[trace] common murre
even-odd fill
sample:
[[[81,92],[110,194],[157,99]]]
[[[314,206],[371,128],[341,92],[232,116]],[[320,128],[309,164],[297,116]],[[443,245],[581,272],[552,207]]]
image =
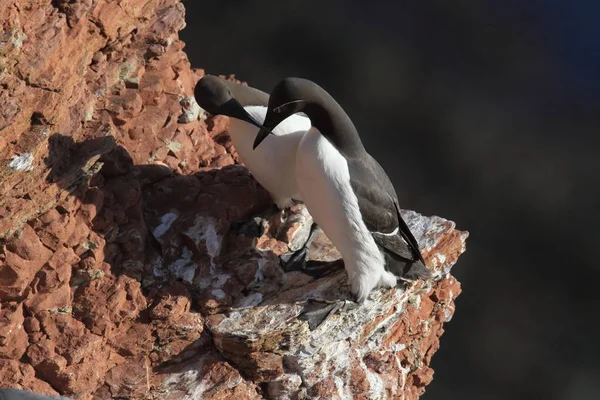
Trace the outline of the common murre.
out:
[[[296,179],[305,204],[314,219],[341,253],[353,293],[359,302],[363,301],[375,287],[396,287],[398,277],[405,280],[428,279],[433,274],[426,267],[416,240],[401,216],[396,192],[388,176],[376,160],[366,152],[354,125],[342,108],[324,89],[309,80],[298,78],[286,78],[277,84],[270,96],[267,114],[264,120],[264,127],[256,137],[253,148],[257,148],[276,126],[294,113],[302,112],[310,118],[311,126],[299,143],[296,156]]]

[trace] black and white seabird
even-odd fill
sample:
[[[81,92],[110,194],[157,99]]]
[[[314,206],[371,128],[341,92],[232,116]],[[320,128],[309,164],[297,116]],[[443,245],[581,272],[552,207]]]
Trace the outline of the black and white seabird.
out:
[[[276,86],[270,96],[268,109],[264,122],[264,127],[257,136],[254,145],[255,149],[277,125],[293,114],[302,112],[309,117],[312,126],[300,141],[296,156],[296,179],[306,207],[317,223],[341,253],[348,275],[352,292],[361,303],[375,287],[396,287],[398,277],[405,280],[427,279],[432,275],[425,265],[416,240],[401,216],[396,192],[388,176],[376,160],[365,150],[355,126],[339,104],[323,88],[308,80],[297,78],[286,78]]]
[[[266,139],[261,149],[253,152],[253,142],[266,115],[269,95],[257,89],[211,75],[205,75],[197,84],[194,91],[194,95],[198,104],[212,115],[225,115],[230,117],[229,133],[240,158],[255,178],[270,194],[273,200],[280,210],[289,207],[296,201],[303,201],[295,178],[295,157],[298,144],[303,135],[311,126],[309,118],[296,114],[272,131],[274,135]]]
[[[240,158],[258,182],[268,191],[277,207],[282,210],[302,200],[295,176],[297,147],[302,137],[311,127],[310,120],[305,116],[293,115],[272,131],[273,135],[266,139],[260,149],[254,150],[253,143],[267,112],[269,95],[257,89],[243,85],[212,75],[206,75],[196,83],[194,95],[198,104],[212,115],[225,115],[230,117],[229,133]],[[306,262],[308,250],[311,239],[304,246],[295,252],[282,255],[281,260],[283,268],[287,271],[300,269],[313,275],[320,275],[320,263],[309,264],[313,269],[307,269]],[[272,211],[267,210],[260,215],[241,225],[240,231],[257,231],[252,235],[261,236],[265,219],[272,215]],[[312,224],[310,238],[313,238],[318,231],[318,226]]]

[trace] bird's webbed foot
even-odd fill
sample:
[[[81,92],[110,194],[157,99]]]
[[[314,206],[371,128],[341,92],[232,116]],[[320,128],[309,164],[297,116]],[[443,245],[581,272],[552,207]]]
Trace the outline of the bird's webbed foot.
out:
[[[235,222],[231,224],[231,228],[239,235],[243,235],[251,237],[261,237],[265,232],[268,220],[275,214],[281,212],[275,204],[271,204],[268,208],[244,221],[240,222]]]

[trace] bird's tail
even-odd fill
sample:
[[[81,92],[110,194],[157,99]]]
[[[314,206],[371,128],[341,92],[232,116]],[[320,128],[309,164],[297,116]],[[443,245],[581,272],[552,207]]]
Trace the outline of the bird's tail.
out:
[[[401,257],[394,253],[384,248],[382,248],[384,256],[386,262],[385,269],[404,280],[410,281],[419,280],[417,279],[428,280],[433,276],[433,272],[427,268],[423,262],[419,259],[415,260],[411,260]]]

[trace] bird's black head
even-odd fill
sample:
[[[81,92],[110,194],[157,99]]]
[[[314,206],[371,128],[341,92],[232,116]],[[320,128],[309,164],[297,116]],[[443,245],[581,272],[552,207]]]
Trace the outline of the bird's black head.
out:
[[[268,109],[263,125],[254,142],[254,149],[260,144],[276,126],[288,117],[296,113],[302,112],[308,116],[311,121],[311,125],[316,128],[339,149],[343,148],[341,140],[342,136],[347,136],[344,140],[344,146],[358,147],[363,148],[355,128],[348,116],[334,98],[317,84],[309,80],[300,78],[285,78],[277,84],[270,95]]]
[[[318,104],[322,103],[325,97],[330,97],[325,90],[315,83],[306,79],[292,77],[281,80],[275,87],[270,95],[269,104],[269,110],[273,110],[276,114],[289,115],[302,111],[308,106],[312,104]]]
[[[206,111],[213,115],[224,115],[242,120],[262,129],[262,125],[246,112],[244,108],[234,97],[229,87],[225,84],[225,80],[213,75],[207,75],[198,81],[194,90],[194,96],[198,104]]]
[[[222,107],[233,98],[233,96],[229,88],[223,83],[221,78],[211,75],[207,75],[198,81],[194,90],[194,95],[197,102],[203,109],[213,115],[218,115],[222,114]]]
[[[310,103],[315,92],[318,92],[319,89],[324,92],[319,86],[308,80],[299,78],[285,78],[276,85],[270,95],[267,113],[263,125],[263,129],[260,130],[255,140],[253,148],[256,148],[268,135],[273,129],[289,116],[299,112],[304,112],[306,108]]]

